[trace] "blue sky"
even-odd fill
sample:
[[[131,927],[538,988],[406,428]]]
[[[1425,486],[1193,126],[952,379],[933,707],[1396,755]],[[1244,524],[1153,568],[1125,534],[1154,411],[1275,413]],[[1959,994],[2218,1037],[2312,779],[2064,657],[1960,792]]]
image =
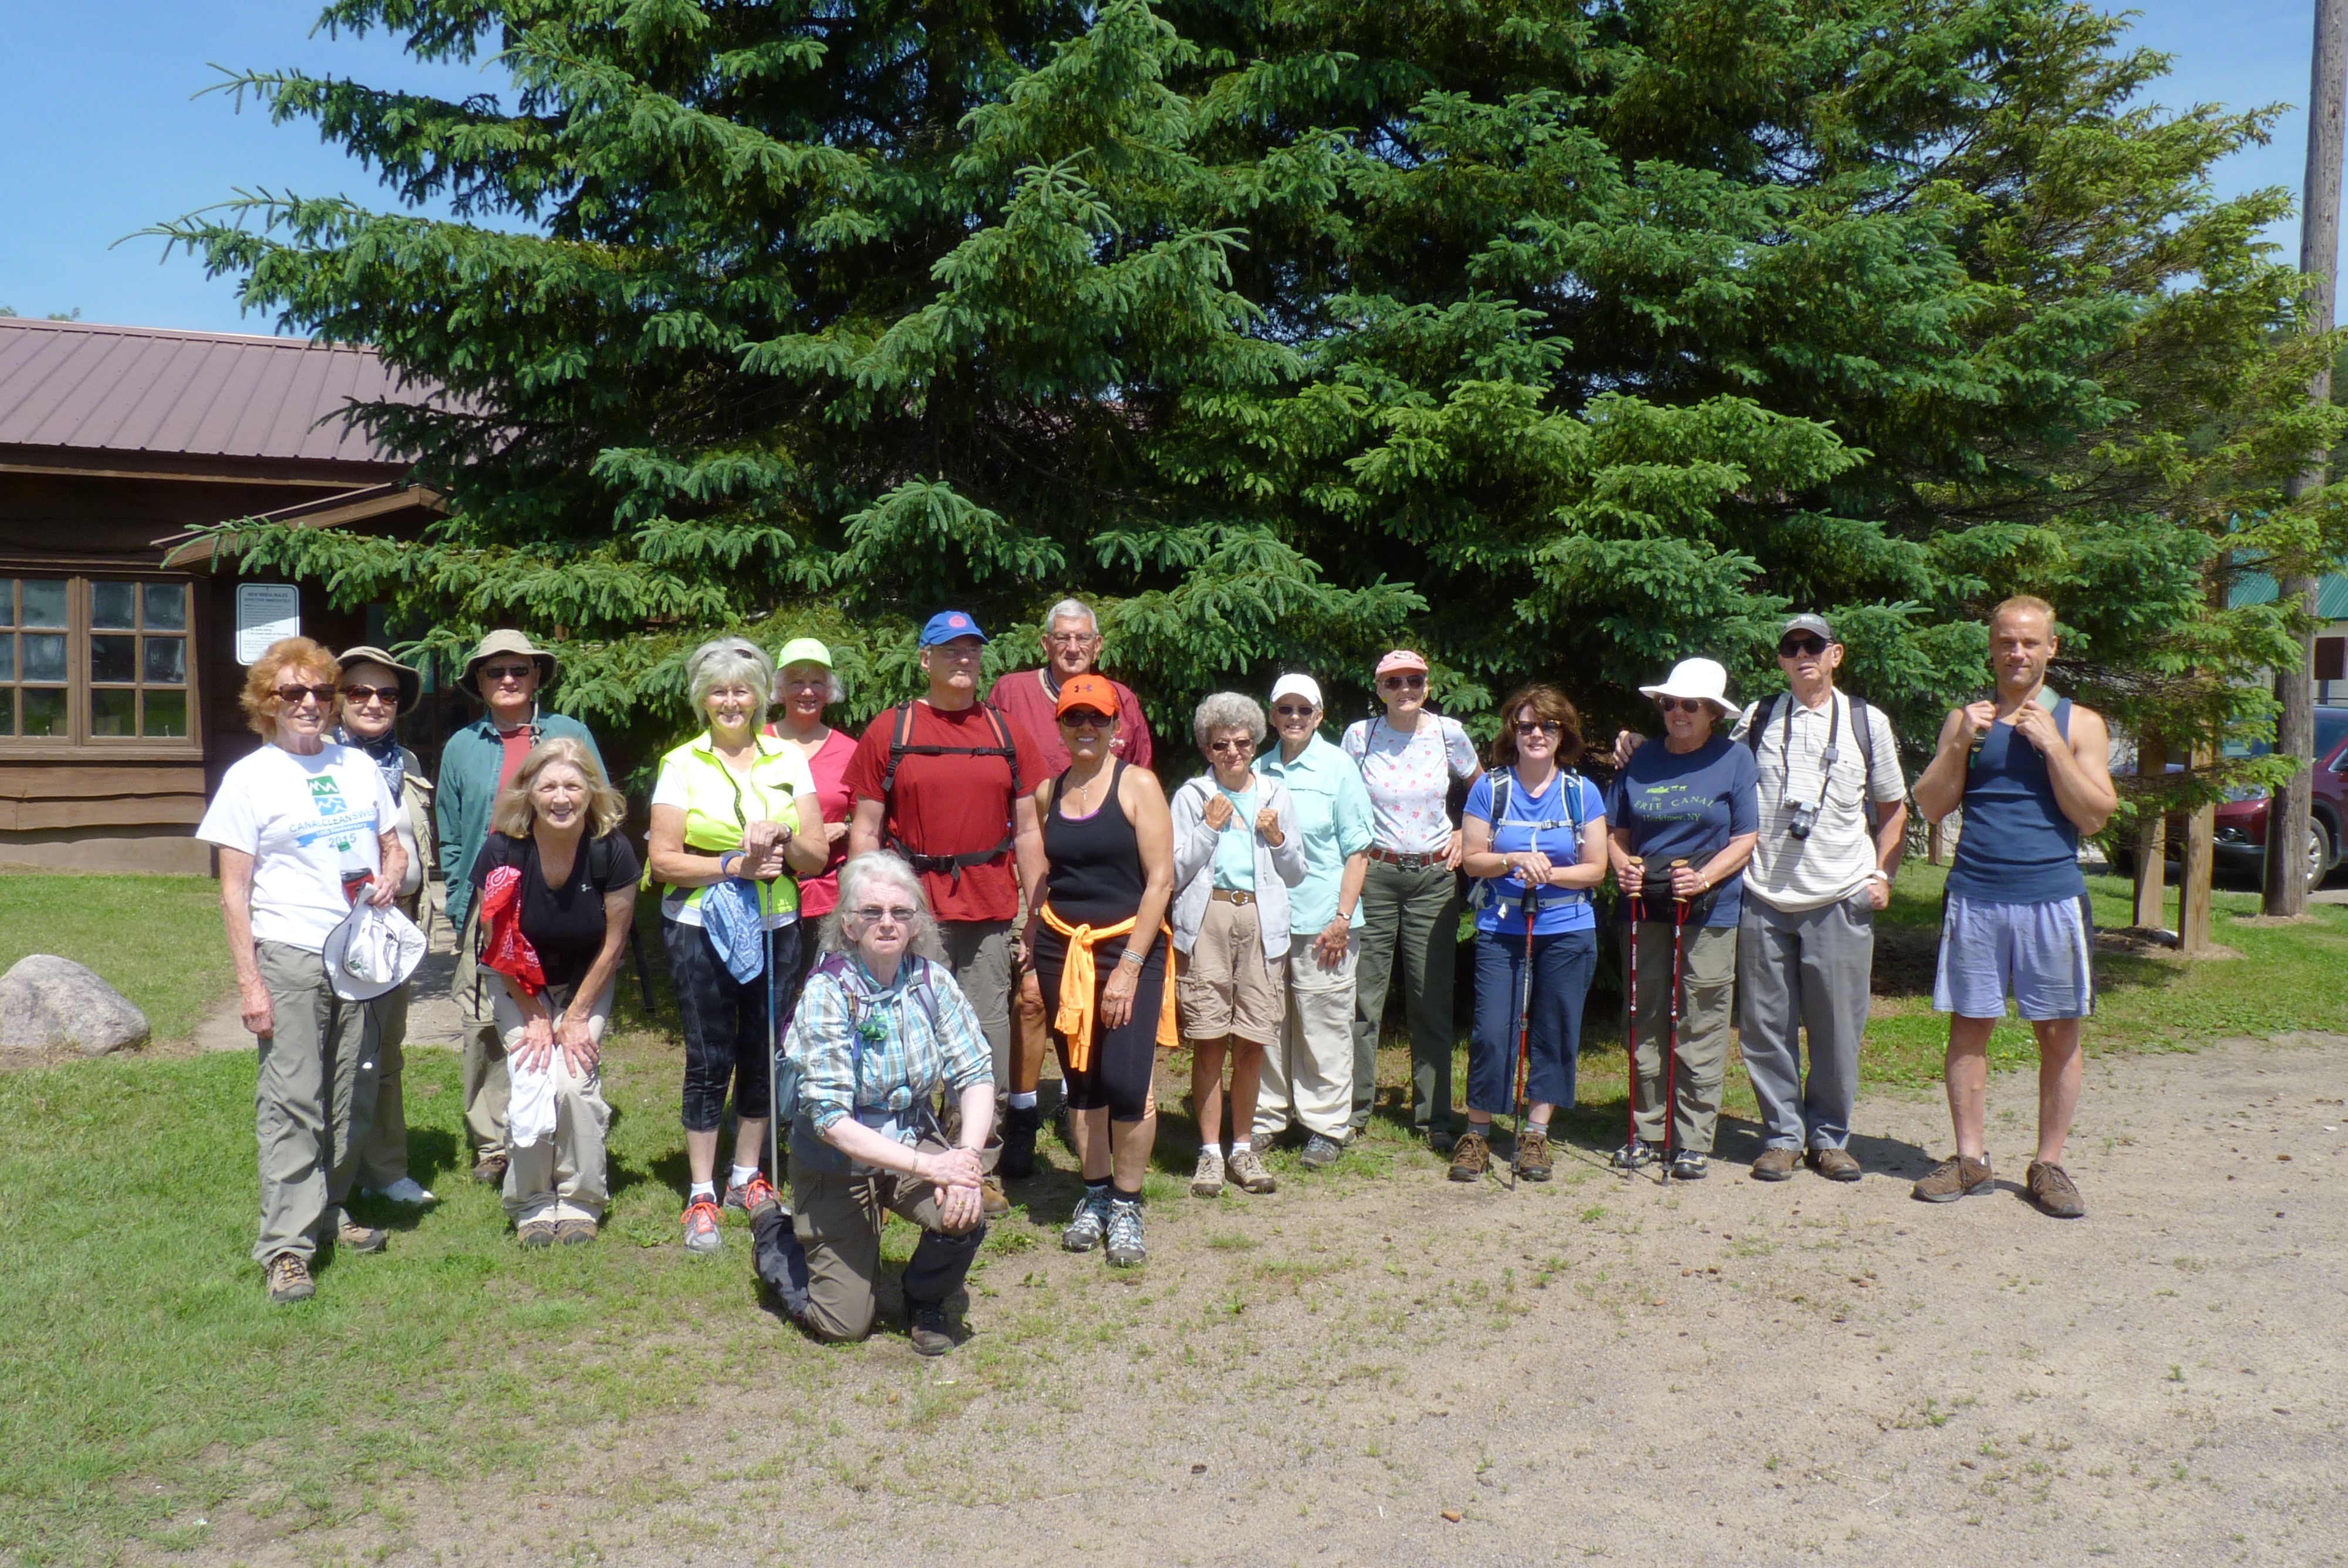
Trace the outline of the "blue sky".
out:
[[[159,264],[160,241],[122,238],[153,222],[227,199],[237,188],[345,194],[374,202],[378,190],[369,174],[300,124],[274,127],[250,107],[237,114],[225,95],[195,96],[218,77],[212,64],[255,68],[298,67],[457,96],[502,86],[494,67],[427,67],[407,60],[379,36],[358,41],[310,36],[317,0],[27,0],[11,5],[0,71],[0,303],[28,316],[76,310],[88,322],[268,333],[271,322],[240,314],[230,280],[210,280],[182,253]],[[2312,0],[2144,0],[2136,38],[2176,56],[2174,73],[2152,96],[2160,104],[2303,105],[2309,85]],[[2303,169],[2305,118],[2296,108],[2278,124],[2273,143],[2231,159],[2219,172],[2228,191],[2276,184],[2296,190]],[[2295,256],[2296,224],[2284,224],[2271,236]]]

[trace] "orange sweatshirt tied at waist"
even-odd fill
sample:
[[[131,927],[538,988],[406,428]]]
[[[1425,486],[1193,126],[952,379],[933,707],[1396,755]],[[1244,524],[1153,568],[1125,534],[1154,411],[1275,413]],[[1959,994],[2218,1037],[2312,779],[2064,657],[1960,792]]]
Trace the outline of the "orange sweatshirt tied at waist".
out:
[[[1039,911],[1047,927],[1069,940],[1053,1026],[1068,1042],[1068,1066],[1075,1071],[1089,1070],[1096,1021],[1097,966],[1093,949],[1099,943],[1129,935],[1136,927],[1138,916],[1110,926],[1069,925],[1046,902]],[[1163,989],[1157,1034],[1157,1045],[1170,1049],[1179,1043],[1172,950],[1169,941],[1168,969]],[[1171,928],[1160,927],[1169,937]]]

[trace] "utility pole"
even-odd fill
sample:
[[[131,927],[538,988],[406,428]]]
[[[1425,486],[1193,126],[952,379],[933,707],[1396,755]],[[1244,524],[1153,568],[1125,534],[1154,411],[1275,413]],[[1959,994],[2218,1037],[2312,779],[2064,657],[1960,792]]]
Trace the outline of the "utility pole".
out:
[[[2314,36],[2300,268],[2308,276],[2309,331],[2327,333],[2334,326],[2343,134],[2343,96],[2348,94],[2348,0],[2314,0]],[[2265,851],[2264,913],[2297,916],[2306,909],[2305,859],[2310,831],[2312,759],[2312,632],[2304,632],[2296,666],[2277,672],[2279,705],[2275,753],[2297,760],[2298,768],[2289,784],[2271,797]],[[2279,601],[2294,608],[2312,625],[2318,582],[2312,575],[2294,574],[2280,579]],[[2286,493],[2294,500],[2319,491],[2328,481],[2328,454],[2312,454],[2309,465],[2290,481]],[[2332,393],[2329,359],[2310,382],[2310,400],[2328,404]]]

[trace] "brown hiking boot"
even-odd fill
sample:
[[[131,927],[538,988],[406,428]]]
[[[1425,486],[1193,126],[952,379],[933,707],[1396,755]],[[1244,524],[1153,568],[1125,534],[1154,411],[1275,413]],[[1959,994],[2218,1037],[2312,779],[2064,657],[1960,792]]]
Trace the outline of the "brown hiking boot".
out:
[[[1942,1203],[1993,1191],[1992,1168],[1987,1161],[1953,1156],[1941,1163],[1913,1185],[1911,1195],[1920,1202]]]
[[[265,1271],[265,1277],[268,1299],[273,1304],[286,1304],[310,1299],[314,1294],[314,1285],[305,1260],[294,1252],[285,1251],[277,1254],[270,1259]]]
[[[1545,1131],[1528,1128],[1518,1136],[1513,1158],[1513,1167],[1518,1176],[1526,1181],[1545,1182],[1551,1179],[1553,1172],[1549,1136]]]
[[[1488,1135],[1472,1127],[1459,1137],[1453,1147],[1448,1174],[1450,1180],[1457,1182],[1475,1182],[1488,1171],[1491,1163]]]
[[[1751,1178],[1756,1181],[1772,1183],[1788,1181],[1801,1160],[1801,1152],[1797,1149],[1772,1146],[1764,1150],[1755,1161],[1751,1170]]]
[[[1822,1148],[1811,1150],[1807,1156],[1807,1163],[1812,1170],[1828,1180],[1842,1183],[1854,1183],[1860,1180],[1863,1173],[1859,1162],[1844,1148]]]
[[[1246,1193],[1252,1194],[1271,1194],[1276,1190],[1276,1179],[1263,1165],[1253,1149],[1234,1150],[1226,1162],[1226,1170],[1230,1180]]]
[[[2033,1162],[2026,1171],[2025,1188],[2028,1195],[2043,1212],[2052,1217],[2070,1219],[2083,1217],[2085,1212],[2083,1200],[2075,1184],[2061,1166],[2049,1163]]]

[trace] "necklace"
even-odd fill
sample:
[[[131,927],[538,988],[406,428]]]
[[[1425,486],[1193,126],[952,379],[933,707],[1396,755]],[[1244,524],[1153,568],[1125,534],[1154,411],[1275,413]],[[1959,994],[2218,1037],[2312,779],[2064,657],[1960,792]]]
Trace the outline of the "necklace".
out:
[[[1070,791],[1080,808],[1076,815],[1087,818],[1098,811],[1106,792],[1097,798],[1092,790],[1105,777],[1110,776],[1114,771],[1107,765],[1104,764],[1097,769],[1093,777]],[[1064,803],[1063,815],[1066,815]]]

